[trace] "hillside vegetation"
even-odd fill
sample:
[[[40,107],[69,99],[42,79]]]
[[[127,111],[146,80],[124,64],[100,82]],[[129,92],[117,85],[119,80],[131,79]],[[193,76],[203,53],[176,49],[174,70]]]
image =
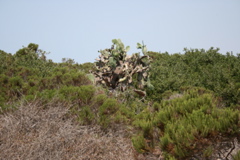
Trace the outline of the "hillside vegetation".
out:
[[[143,99],[135,92],[131,88],[122,92],[118,90],[111,90],[101,85],[95,85],[93,77],[89,71],[96,71],[95,65],[91,63],[78,64],[71,59],[63,59],[63,63],[55,63],[46,57],[46,52],[38,49],[38,45],[32,43],[12,54],[0,50],[0,159],[125,159],[176,159],[232,159],[236,160],[240,158],[240,53],[236,56],[229,53],[225,55],[219,53],[219,49],[210,48],[209,50],[197,49],[184,49],[184,54],[176,54],[148,52],[152,60],[149,72],[149,80],[151,80],[151,88],[145,87],[146,95]],[[133,76],[133,83],[138,78]]]

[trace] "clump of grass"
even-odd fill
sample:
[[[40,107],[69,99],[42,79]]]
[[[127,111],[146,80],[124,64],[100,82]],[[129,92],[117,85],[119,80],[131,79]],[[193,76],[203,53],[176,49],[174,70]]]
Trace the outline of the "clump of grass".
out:
[[[99,123],[105,128],[106,128],[114,118],[114,115],[120,107],[120,105],[117,101],[116,99],[108,98],[108,100],[107,98],[101,106],[100,105],[99,112],[99,118],[100,116]]]
[[[137,135],[132,137],[132,142],[134,147],[139,153],[143,153],[149,151],[147,145],[147,144],[143,136],[144,135]]]

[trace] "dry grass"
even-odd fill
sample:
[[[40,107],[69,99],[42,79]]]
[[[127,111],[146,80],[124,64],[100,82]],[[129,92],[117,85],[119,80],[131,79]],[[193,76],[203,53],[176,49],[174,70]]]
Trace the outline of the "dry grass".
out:
[[[113,132],[103,133],[99,126],[80,126],[74,123],[74,118],[68,115],[68,109],[63,107],[59,104],[52,104],[44,108],[40,107],[38,103],[22,106],[24,105],[20,105],[17,110],[0,115],[0,159],[9,160],[18,159],[22,160],[45,159],[56,159],[60,160],[81,159],[120,159],[129,160],[134,159],[135,152],[132,146],[130,139],[122,136]]]

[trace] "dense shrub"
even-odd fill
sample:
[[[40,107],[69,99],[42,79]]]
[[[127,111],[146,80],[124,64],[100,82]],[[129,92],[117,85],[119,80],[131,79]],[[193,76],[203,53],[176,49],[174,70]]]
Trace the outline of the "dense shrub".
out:
[[[94,118],[94,114],[91,110],[89,106],[85,106],[83,107],[82,107],[78,114],[78,118],[81,124],[91,124],[93,122]]]
[[[143,153],[147,151],[149,151],[147,147],[146,141],[145,140],[143,136],[144,135],[137,135],[133,137],[132,136],[132,141],[133,145],[135,148],[139,153]]]
[[[99,109],[100,123],[102,125],[105,127],[107,127],[114,118],[114,114],[119,110],[120,106],[120,105],[117,101],[117,100],[109,98],[110,99],[105,100],[103,104],[101,105]]]
[[[28,47],[22,48],[13,55],[0,50],[0,114],[15,108],[19,103],[23,104],[38,104],[42,106],[51,106],[51,104],[59,104],[63,107],[69,108],[68,116],[73,116],[82,125],[100,125],[105,132],[107,128],[117,131],[120,127],[129,132],[133,145],[137,151],[141,153],[154,152],[155,148],[160,147],[166,159],[185,159],[197,154],[200,159],[211,159],[218,149],[214,142],[217,138],[218,143],[228,140],[230,142],[240,134],[240,58],[229,53],[225,55],[218,53],[219,50],[211,48],[208,51],[196,49],[185,49],[183,54],[175,54],[148,52],[153,60],[150,73],[151,82],[154,86],[154,89],[147,89],[147,98],[140,98],[134,91],[128,90],[124,92],[110,91],[99,86],[93,85],[94,80],[89,70],[94,71],[94,64],[90,63],[80,64],[75,63],[73,59],[64,59],[62,63],[55,63],[50,60],[46,59],[46,52],[39,50],[37,44],[29,44]],[[133,86],[137,85],[136,77],[133,76]],[[233,158],[238,159],[239,153]]]
[[[238,104],[240,97],[239,89],[240,71],[240,60],[239,55],[235,56],[229,53],[225,55],[220,54],[218,49],[211,48],[208,50],[200,49],[184,49],[185,54],[175,54],[171,55],[168,53],[162,53],[150,52],[149,54],[153,57],[153,61],[152,66],[151,75],[150,79],[155,88],[154,91],[147,91],[150,95],[151,99],[158,100],[158,101],[162,99],[162,94],[168,90],[173,91],[179,91],[183,87],[189,86],[202,87],[213,91],[216,95],[221,97],[225,103],[226,106],[230,106],[232,104]]]
[[[216,136],[220,136],[227,137],[231,135],[233,136],[239,134],[239,130],[238,130],[240,122],[239,116],[240,112],[229,108],[219,108],[217,105],[217,101],[213,95],[209,93],[203,93],[199,94],[199,89],[194,89],[189,91],[184,92],[183,97],[171,100],[163,101],[160,106],[159,111],[156,115],[154,121],[154,125],[160,128],[162,132],[162,136],[160,136],[160,144],[164,150],[179,158],[183,158],[191,155],[202,146],[209,146]],[[200,141],[205,138],[209,140],[205,142]]]

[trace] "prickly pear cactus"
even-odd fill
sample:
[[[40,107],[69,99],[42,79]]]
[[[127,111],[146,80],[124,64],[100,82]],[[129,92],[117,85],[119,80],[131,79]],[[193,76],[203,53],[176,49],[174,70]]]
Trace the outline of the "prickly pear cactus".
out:
[[[129,87],[133,87],[133,76],[137,74],[137,80],[138,86],[133,90],[141,96],[146,96],[146,92],[144,91],[144,87],[153,88],[150,82],[149,75],[148,70],[149,72],[151,59],[147,52],[147,47],[143,44],[137,43],[137,48],[142,50],[143,56],[138,53],[134,54],[130,56],[126,54],[130,48],[129,46],[125,47],[123,43],[122,43],[120,39],[113,39],[112,41],[113,45],[110,49],[100,50],[100,54],[95,63],[96,65],[96,71],[92,74],[94,74],[96,83],[104,85],[110,89],[117,89],[122,91],[126,91]]]

